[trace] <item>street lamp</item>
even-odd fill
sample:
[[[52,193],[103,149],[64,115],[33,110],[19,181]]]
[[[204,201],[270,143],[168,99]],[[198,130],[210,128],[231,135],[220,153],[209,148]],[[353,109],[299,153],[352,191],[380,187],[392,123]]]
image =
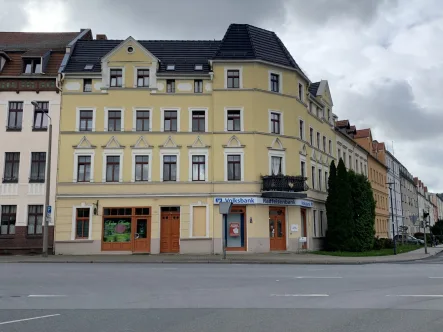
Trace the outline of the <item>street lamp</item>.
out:
[[[50,197],[51,173],[51,159],[52,137],[52,120],[50,116],[44,111],[40,107],[37,101],[31,101],[32,105],[34,106],[36,110],[40,110],[44,115],[48,117],[49,121],[49,125],[48,151],[47,160],[46,179],[45,201],[46,211],[46,215],[44,220],[43,237],[43,244],[42,253],[43,257],[48,257],[48,231],[50,214],[48,214],[48,208],[50,203],[49,201]]]
[[[394,218],[393,207],[392,189],[392,185],[396,183],[391,182],[387,182],[389,183],[385,183],[389,186],[390,194],[391,209],[392,223],[393,238],[394,250],[394,255],[398,254],[397,253],[397,248],[395,234]]]

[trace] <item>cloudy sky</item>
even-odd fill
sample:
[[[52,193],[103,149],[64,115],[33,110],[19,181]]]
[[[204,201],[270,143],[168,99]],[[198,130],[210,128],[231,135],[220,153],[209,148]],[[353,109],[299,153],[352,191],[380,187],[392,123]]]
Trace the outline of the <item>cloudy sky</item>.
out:
[[[104,33],[113,39],[123,39],[131,35],[139,39],[221,39],[229,23],[248,23],[275,31],[286,45],[298,63],[314,82],[323,78],[329,80],[334,102],[334,112],[342,119],[348,119],[359,128],[369,127],[373,130],[374,138],[385,142],[391,151],[393,144],[395,156],[415,175],[422,179],[431,190],[443,193],[443,143],[443,113],[441,109],[443,101],[443,0],[183,0],[0,0],[0,30],[19,31],[76,31],[82,28],[91,28],[94,33]]]

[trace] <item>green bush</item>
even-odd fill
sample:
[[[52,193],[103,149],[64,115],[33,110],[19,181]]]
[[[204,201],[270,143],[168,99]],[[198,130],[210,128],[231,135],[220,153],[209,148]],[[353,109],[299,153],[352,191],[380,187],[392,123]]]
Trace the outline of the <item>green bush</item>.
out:
[[[393,249],[394,247],[393,241],[392,239],[384,238],[380,238],[376,237],[374,240],[374,244],[373,249],[376,250],[389,249]]]

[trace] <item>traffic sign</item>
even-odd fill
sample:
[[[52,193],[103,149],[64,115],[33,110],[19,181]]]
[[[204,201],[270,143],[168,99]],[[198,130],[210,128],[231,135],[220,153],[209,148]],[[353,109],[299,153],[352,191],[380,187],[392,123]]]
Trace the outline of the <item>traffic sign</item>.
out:
[[[49,216],[52,212],[52,206],[48,205],[47,208],[47,213]]]

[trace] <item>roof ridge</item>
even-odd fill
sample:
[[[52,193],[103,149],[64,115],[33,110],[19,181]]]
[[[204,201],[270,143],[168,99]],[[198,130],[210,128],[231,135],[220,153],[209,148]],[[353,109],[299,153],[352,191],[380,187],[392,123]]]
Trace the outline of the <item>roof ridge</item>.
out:
[[[245,24],[247,32],[251,46],[253,51],[254,57],[257,57],[256,47],[251,35],[250,30],[251,25],[247,24]]]

